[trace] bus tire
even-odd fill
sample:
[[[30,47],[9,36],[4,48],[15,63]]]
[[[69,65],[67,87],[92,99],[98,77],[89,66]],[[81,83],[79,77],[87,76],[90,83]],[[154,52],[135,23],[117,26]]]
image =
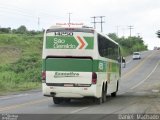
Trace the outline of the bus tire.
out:
[[[102,104],[102,97],[98,98],[96,98],[96,104],[100,104],[98,105]]]
[[[107,91],[107,87],[104,88],[103,86],[102,93],[103,91],[102,96],[102,101],[103,103],[106,102],[106,97]]]
[[[95,99],[96,104],[100,104],[99,105],[103,103],[103,96],[104,92],[103,94],[103,88],[101,92],[101,97],[99,98],[95,98]]]
[[[119,85],[117,80],[117,88],[115,92],[111,93],[111,97],[116,97],[117,95]]]
[[[117,92],[113,92],[112,94],[111,92],[111,97],[116,97],[117,96]]]
[[[67,103],[70,103],[71,99],[68,98],[66,99],[63,100]]]
[[[53,97],[53,100],[54,104],[59,104],[63,101],[59,98],[57,98]]]

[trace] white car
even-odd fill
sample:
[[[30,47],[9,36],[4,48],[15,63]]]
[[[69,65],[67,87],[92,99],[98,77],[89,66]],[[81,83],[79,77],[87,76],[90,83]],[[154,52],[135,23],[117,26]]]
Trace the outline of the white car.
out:
[[[133,60],[136,59],[141,59],[141,56],[140,52],[134,52],[133,55]]]

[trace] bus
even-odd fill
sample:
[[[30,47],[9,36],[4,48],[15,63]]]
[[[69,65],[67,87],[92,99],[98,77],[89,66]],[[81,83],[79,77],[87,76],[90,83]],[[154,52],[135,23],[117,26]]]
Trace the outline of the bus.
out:
[[[117,94],[119,82],[121,75],[121,61],[120,48],[118,44],[113,40],[104,34],[97,32],[94,28],[73,27],[75,28],[67,27],[50,27],[49,29],[45,30],[43,43],[42,60],[42,90],[44,96],[52,97],[54,104],[59,104],[64,101],[68,102],[72,99],[88,98],[92,98],[98,105],[106,101],[106,97],[109,93],[114,98]]]

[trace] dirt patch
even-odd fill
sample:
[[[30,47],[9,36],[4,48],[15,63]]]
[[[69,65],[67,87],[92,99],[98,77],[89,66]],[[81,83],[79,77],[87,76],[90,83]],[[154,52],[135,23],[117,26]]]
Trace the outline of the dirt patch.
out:
[[[21,56],[21,52],[20,48],[8,46],[4,46],[6,47],[0,47],[0,57],[1,59],[0,64],[13,63],[17,61],[20,57]]]

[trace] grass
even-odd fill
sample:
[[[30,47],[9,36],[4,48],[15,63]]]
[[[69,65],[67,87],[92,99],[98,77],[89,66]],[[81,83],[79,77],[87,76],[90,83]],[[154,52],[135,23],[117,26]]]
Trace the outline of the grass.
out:
[[[42,37],[40,36],[31,36],[16,34],[0,34],[0,94],[4,94],[4,93],[20,91],[28,90],[36,88],[40,88],[41,84],[41,63],[42,43]]]
[[[0,64],[7,64],[13,62],[15,62],[19,59],[17,58],[20,58],[21,53],[20,49],[19,49],[15,47],[6,46],[4,47],[0,47],[0,56],[1,60],[0,58]]]

